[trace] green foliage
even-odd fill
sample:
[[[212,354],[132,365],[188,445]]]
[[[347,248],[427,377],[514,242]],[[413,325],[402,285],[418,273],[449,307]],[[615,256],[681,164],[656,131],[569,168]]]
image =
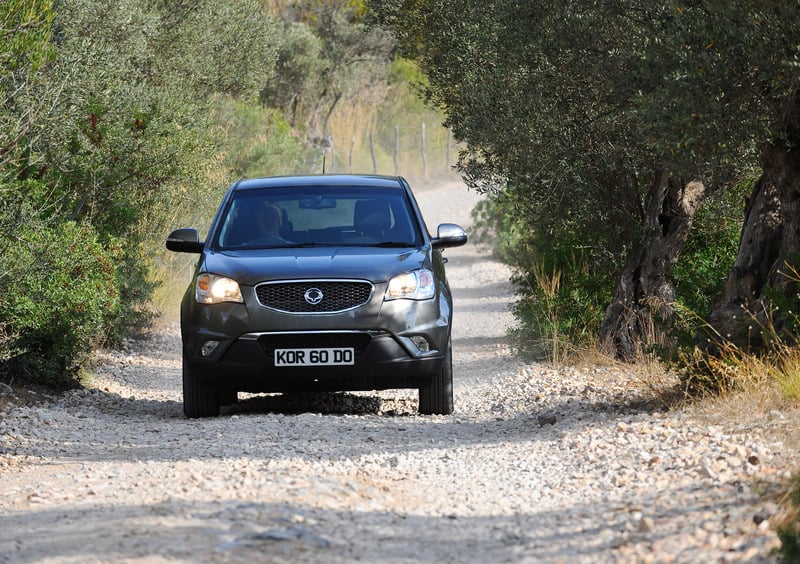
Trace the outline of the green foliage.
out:
[[[403,112],[423,116],[430,124],[435,124],[440,115],[432,109],[427,107],[421,94],[421,90],[426,83],[426,79],[416,63],[410,60],[398,57],[391,63],[387,80],[389,91],[387,98],[387,103],[381,107],[381,119],[391,123],[401,120]]]
[[[0,11],[0,76],[7,77],[12,73],[19,71],[28,72],[36,72],[41,66],[52,58],[53,50],[50,43],[53,14],[52,7],[52,0],[4,0]]]
[[[55,224],[44,224],[26,209],[22,216],[26,222],[12,234],[5,232],[0,238],[3,248],[0,270],[0,319],[4,320],[0,328],[0,372],[5,376],[19,376],[58,386],[75,384],[76,372],[85,354],[105,340],[107,327],[119,313],[121,294],[117,267],[119,247],[100,244],[94,230],[86,223],[62,222]],[[10,218],[4,215],[0,219],[7,226]]]
[[[295,120],[302,112],[304,106],[308,106],[315,96],[320,84],[325,63],[322,42],[306,24],[299,22],[287,22],[285,26],[277,52],[277,62],[274,75],[270,77],[260,91],[260,97],[265,105],[284,109]]]
[[[610,300],[610,280],[593,276],[586,257],[573,250],[557,249],[538,260],[542,262],[525,262],[525,271],[512,279],[516,286],[519,299],[515,304],[514,311],[522,326],[517,335],[520,348],[544,357],[553,362],[558,362],[574,351],[594,345],[598,329],[603,317],[605,306]],[[561,266],[546,266],[550,262]]]
[[[31,98],[31,91],[36,87],[34,78],[39,69],[53,57],[54,50],[50,41],[53,16],[52,2],[45,0],[8,0],[0,4],[0,81],[0,168],[23,166],[30,159],[20,142],[28,132],[30,125],[47,106],[48,99],[40,94]],[[7,177],[0,169],[0,178]]]
[[[34,64],[35,44],[28,40],[31,58],[15,57],[15,72],[2,77],[4,104],[0,105],[0,178],[7,180],[0,186],[2,245],[4,326],[0,352],[8,370],[58,382],[59,368],[70,379],[83,353],[101,338],[112,341],[153,317],[148,306],[154,286],[151,270],[168,227],[173,227],[177,217],[191,214],[215,187],[208,175],[221,143],[209,123],[209,91],[227,91],[255,98],[261,84],[272,71],[271,21],[260,2],[240,2],[229,8],[213,1],[187,3],[185,12],[145,0],[120,3],[83,0],[60,4],[50,13],[48,4],[28,3],[28,8],[42,13],[19,24],[40,32],[38,61],[50,60],[48,64]],[[0,5],[0,19],[14,22],[16,1]],[[228,51],[220,50],[217,24],[226,24]],[[213,74],[203,75],[182,59],[189,52],[193,62]],[[35,226],[39,231],[20,232],[16,224]],[[248,65],[248,74],[230,62],[235,53],[236,62]],[[23,268],[32,257],[39,257],[37,265]],[[75,270],[56,259],[74,261]],[[95,271],[84,260],[106,270]],[[73,299],[86,303],[83,311]],[[228,25],[240,25],[235,34]],[[246,45],[245,56],[237,50]]]
[[[800,8],[797,4],[708,2],[675,4],[652,1],[511,2],[487,0],[384,0],[369,3],[382,23],[394,31],[405,54],[415,58],[428,79],[424,89],[428,102],[443,110],[456,138],[469,144],[458,164],[469,185],[491,194],[500,193],[514,204],[503,208],[512,217],[500,226],[499,238],[517,238],[508,228],[535,234],[536,258],[512,257],[525,286],[535,286],[536,272],[561,273],[560,286],[597,288],[592,298],[610,294],[611,278],[638,240],[644,217],[645,195],[657,170],[722,189],[752,171],[759,142],[771,141],[786,96],[793,84],[800,52],[795,38],[800,31]],[[730,202],[723,195],[708,201],[710,207],[698,221],[699,234],[690,241],[690,256],[682,260],[675,277],[683,301],[705,310],[733,256],[734,227],[729,214]],[[573,248],[586,248],[586,278],[569,274]],[[541,296],[530,303],[544,304]]]
[[[304,171],[304,165],[310,157],[310,151],[303,146],[279,110],[256,106],[231,98],[219,99],[215,107],[214,120],[222,125],[225,136],[226,157],[224,163],[231,170],[231,178],[263,176],[274,174],[292,174]]]
[[[232,2],[225,0],[175,1],[159,0],[156,4],[159,8],[147,11],[158,18],[152,47],[161,57],[148,61],[152,79],[173,80],[183,89],[200,96],[207,97],[217,93],[255,101],[261,88],[274,72],[279,42],[280,28],[270,15],[267,3],[257,0],[239,0]],[[140,30],[150,28],[135,26]]]
[[[786,498],[790,508],[784,519],[777,524],[776,531],[781,542],[780,553],[784,562],[796,562],[800,561],[800,474],[796,474],[792,479],[790,488]]]
[[[292,126],[303,130],[312,144],[330,136],[330,119],[337,106],[344,100],[365,96],[383,83],[393,44],[390,34],[378,27],[366,25],[364,2],[345,0],[334,1],[302,0],[281,6],[280,11],[285,25],[284,40],[279,49],[279,60],[275,76],[262,91],[262,102],[270,106],[275,100]]]
[[[152,71],[168,67],[170,51],[160,51],[166,38],[128,32],[132,29],[160,29],[160,14],[149,9],[145,2],[111,3],[85,0],[60,6],[55,23],[59,38],[57,63],[45,69],[40,79],[58,88],[50,114],[37,120],[29,140],[30,150],[39,156],[35,167],[27,168],[50,188],[38,204],[53,222],[77,220],[91,224],[104,244],[116,241],[117,276],[122,307],[108,322],[107,335],[118,336],[150,318],[147,306],[153,288],[149,274],[153,251],[146,246],[156,238],[161,239],[176,210],[195,204],[189,199],[203,194],[194,187],[204,185],[204,163],[216,152],[217,143],[208,127],[206,103],[200,94],[190,89],[180,91],[172,81],[177,75]],[[164,34],[174,39],[172,46],[178,49],[181,36],[175,29],[163,29]]]
[[[516,270],[512,278],[518,297],[513,310],[521,325],[515,333],[518,349],[556,363],[577,350],[593,345],[606,305],[610,299],[611,273],[602,276],[593,270],[605,262],[595,255],[598,248],[576,236],[571,241],[561,236],[556,242],[540,231],[528,229],[525,219],[513,200],[504,193],[493,199],[482,202],[474,214],[477,239],[490,240],[497,255]],[[493,234],[503,234],[495,238]]]
[[[730,269],[734,263],[741,233],[741,218],[743,217],[745,198],[751,193],[753,180],[740,184],[730,189],[714,193],[707,198],[706,203],[695,217],[691,233],[678,262],[672,270],[672,276],[676,291],[676,298],[682,306],[701,315],[705,315],[710,312],[714,299],[719,297],[724,283]]]

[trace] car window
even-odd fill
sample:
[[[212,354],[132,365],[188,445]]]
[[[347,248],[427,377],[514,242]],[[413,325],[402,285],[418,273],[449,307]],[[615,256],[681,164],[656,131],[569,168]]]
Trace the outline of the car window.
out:
[[[222,220],[216,238],[216,248],[229,249],[286,246],[341,245],[364,246],[418,246],[420,239],[420,231],[403,191],[399,189],[352,187],[302,187],[244,190],[234,193]]]

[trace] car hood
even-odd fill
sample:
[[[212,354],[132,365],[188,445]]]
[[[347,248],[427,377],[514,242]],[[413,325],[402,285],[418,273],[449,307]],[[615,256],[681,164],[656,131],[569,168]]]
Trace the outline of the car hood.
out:
[[[298,249],[260,249],[216,252],[210,250],[206,255],[201,270],[230,277],[245,285],[254,285],[261,282],[276,280],[346,278],[368,280],[374,283],[385,282],[394,275],[424,267],[430,268],[429,247],[417,249],[389,249],[358,247],[333,248],[317,247]]]

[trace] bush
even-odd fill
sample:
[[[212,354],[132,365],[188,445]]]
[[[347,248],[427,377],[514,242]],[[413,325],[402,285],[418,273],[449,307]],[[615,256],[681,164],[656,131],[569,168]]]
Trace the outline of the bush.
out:
[[[77,371],[84,356],[103,341],[109,321],[119,313],[120,293],[117,282],[114,251],[104,249],[98,241],[96,234],[88,224],[65,222],[52,226],[30,223],[17,231],[13,240],[4,240],[3,262],[0,272],[0,318],[4,323],[0,328],[0,373],[5,379],[17,377],[53,386],[70,386],[77,383]]]
[[[787,495],[790,507],[788,512],[784,519],[777,525],[777,533],[781,543],[780,553],[785,562],[796,562],[800,561],[800,472],[793,477],[790,489]]]
[[[476,233],[478,240],[491,238],[495,255],[515,269],[512,279],[517,291],[517,300],[514,306],[514,313],[520,324],[514,335],[518,347],[521,351],[555,362],[562,360],[574,351],[591,346],[594,342],[613,288],[613,280],[609,269],[598,267],[603,263],[595,255],[596,247],[584,242],[581,238],[564,233],[556,240],[539,231],[525,227],[524,216],[504,194],[499,195],[478,205],[474,213]]]
[[[229,97],[219,97],[214,106],[213,120],[224,128],[226,156],[223,164],[230,172],[230,178],[265,176],[281,174],[293,174],[307,170],[307,163],[312,156],[310,151],[304,147],[291,128],[280,111],[255,105],[251,103]]]
[[[491,238],[495,255],[514,268],[518,300],[515,305],[515,313],[521,325],[517,333],[521,348],[555,361],[571,349],[592,346],[605,313],[605,308],[611,300],[617,273],[627,252],[619,243],[633,236],[622,234],[611,237],[598,225],[581,223],[570,215],[553,221],[543,219],[531,228],[530,217],[542,217],[535,205],[525,201],[512,187],[499,192],[479,205],[474,214],[478,238]],[[735,257],[741,230],[740,221],[744,196],[752,190],[751,178],[729,190],[714,192],[697,216],[685,248],[671,274],[675,289],[678,313],[665,329],[672,332],[674,339],[660,352],[666,360],[676,352],[674,345],[690,356],[697,339],[697,324],[686,318],[688,312],[700,320],[707,313],[724,282]]]
[[[750,193],[757,178],[752,178],[728,190],[715,192],[709,196],[695,217],[690,235],[671,276],[674,281],[677,299],[685,307],[702,316],[710,312],[713,300],[718,298],[729,271],[735,261],[742,227],[743,203]]]

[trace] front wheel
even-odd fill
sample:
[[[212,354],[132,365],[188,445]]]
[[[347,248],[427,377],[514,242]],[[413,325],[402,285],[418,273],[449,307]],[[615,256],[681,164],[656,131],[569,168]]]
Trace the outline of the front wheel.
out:
[[[184,359],[183,366],[183,397],[184,413],[187,418],[216,417],[220,412],[220,404],[218,396],[214,389],[206,383],[202,381],[193,373]]]
[[[442,415],[447,415],[452,414],[454,410],[453,387],[452,350],[451,340],[448,339],[445,354],[440,372],[435,375],[430,383],[423,387],[419,388],[419,413],[427,415],[435,414]]]

